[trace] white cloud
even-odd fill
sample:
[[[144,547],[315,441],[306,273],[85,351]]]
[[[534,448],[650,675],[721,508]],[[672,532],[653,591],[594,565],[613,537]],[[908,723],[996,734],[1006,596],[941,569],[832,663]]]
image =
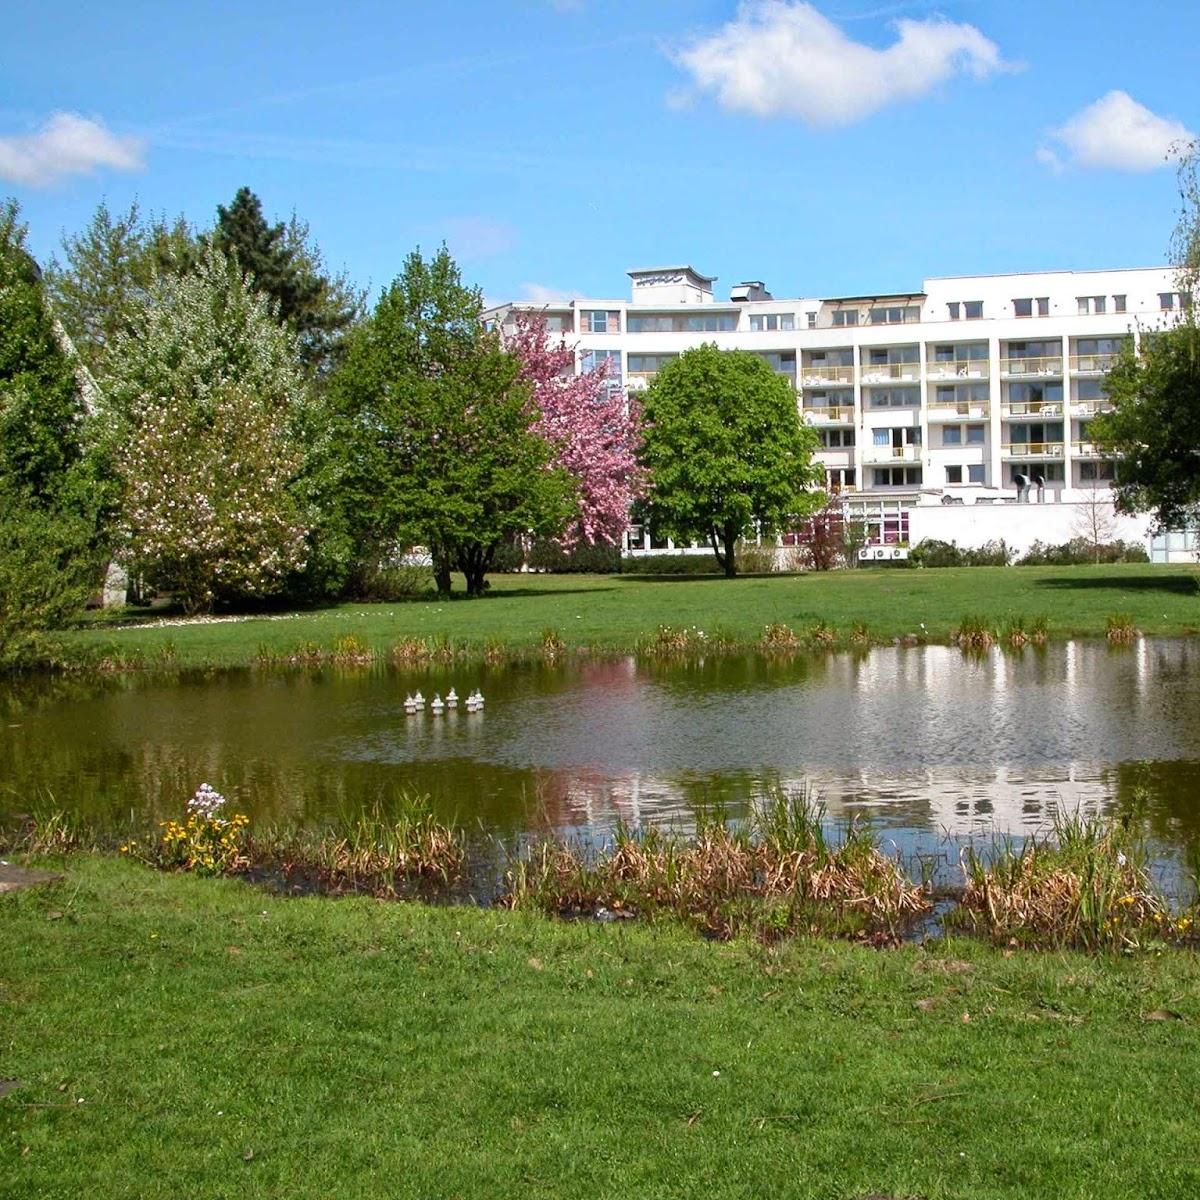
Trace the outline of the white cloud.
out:
[[[489,258],[505,253],[516,244],[516,232],[509,224],[487,217],[468,216],[445,219],[439,226],[439,232],[456,258],[467,260],[477,260]]]
[[[84,174],[101,167],[133,172],[143,168],[143,144],[138,138],[117,136],[98,122],[73,113],[60,111],[51,115],[39,131],[28,135],[0,138],[0,177],[16,183],[36,187],[48,186],[71,174]]]
[[[1106,168],[1128,171],[1146,171],[1167,165],[1169,159],[1176,156],[1181,146],[1195,139],[1195,134],[1179,121],[1159,116],[1134,100],[1125,91],[1113,90],[1076,114],[1049,135],[1057,147],[1041,146],[1036,153],[1037,160],[1059,171],[1067,164],[1091,168]]]
[[[521,291],[520,300],[526,302],[537,304],[559,304],[568,302],[577,297],[579,293],[556,288],[534,282],[525,282],[520,285]]]
[[[924,20],[902,19],[894,22],[897,40],[883,51],[853,40],[808,3],[785,0],[742,0],[735,20],[677,52],[673,60],[691,74],[695,93],[712,92],[723,109],[761,116],[791,116],[818,127],[851,124],[888,105],[921,96],[946,79],[962,73],[980,79],[1012,67],[1001,59],[998,47],[975,27],[934,18]]]

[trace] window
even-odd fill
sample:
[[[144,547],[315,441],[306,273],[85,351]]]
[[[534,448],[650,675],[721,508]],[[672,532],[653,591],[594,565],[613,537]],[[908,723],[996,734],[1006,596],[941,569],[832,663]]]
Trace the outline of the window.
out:
[[[1038,317],[1045,317],[1049,315],[1049,297],[1036,298],[1037,312]]]
[[[988,343],[966,343],[964,344],[938,344],[934,346],[933,359],[934,363],[949,363],[979,361],[985,361],[988,357]]]
[[[838,491],[844,488],[854,488],[856,484],[856,473],[854,468],[835,468],[827,470],[827,486],[830,491]]]
[[[628,315],[627,328],[630,333],[665,332],[730,332],[735,330],[737,325],[737,315],[732,313],[694,314],[652,314]]]
[[[874,306],[869,309],[869,320],[872,325],[905,323],[919,321],[920,317],[919,306]]]
[[[1017,474],[1023,475],[1026,479],[1035,481],[1040,476],[1045,483],[1060,483],[1064,481],[1064,468],[1061,462],[1051,462],[1047,463],[1014,463],[1009,466],[1009,478],[1012,483]]]
[[[989,396],[989,385],[985,383],[974,383],[976,384],[940,385],[936,386],[934,403],[938,406],[987,403]]]
[[[835,310],[832,314],[832,323],[834,327],[847,326],[856,326],[858,323],[858,318],[859,314],[857,309],[844,309],[842,310]]]
[[[571,332],[573,328],[572,317],[568,314],[547,314],[545,317],[545,326],[547,332],[554,333]]]
[[[758,314],[750,316],[750,329],[755,332],[772,331],[794,331],[794,314],[790,313],[780,314]]]
[[[1078,310],[1079,315],[1102,314],[1106,312],[1106,296],[1086,296],[1077,298]]]
[[[581,352],[581,367],[584,372],[602,369],[607,366],[607,380],[619,382],[621,378],[621,352],[617,350],[598,350],[590,349]]]
[[[817,326],[817,314],[814,310],[806,313],[807,327],[814,330]]]
[[[943,446],[957,446],[962,444],[962,429],[958,426],[951,425],[943,427],[942,434],[942,442]]]
[[[868,389],[868,407],[872,408],[917,406],[920,402],[920,390],[916,387],[898,387],[896,388],[874,388]]]
[[[983,315],[983,301],[966,301],[964,304],[964,311],[965,319],[970,320],[981,319]]]
[[[873,366],[902,363],[907,364],[915,364],[919,362],[919,347],[914,345],[894,347],[870,348],[868,352],[867,364]]]
[[[619,313],[614,311],[594,310],[584,310],[581,315],[585,332],[596,334],[619,333],[620,329]]]
[[[874,485],[886,487],[919,486],[922,480],[922,469],[918,467],[885,467],[874,469]]]
[[[757,352],[759,357],[763,358],[771,367],[776,372],[794,376],[796,369],[796,362],[795,351],[767,351],[763,352]]]
[[[950,320],[960,320],[960,302],[948,302],[947,306]]]
[[[1172,311],[1175,306],[1175,293],[1159,293],[1160,310],[1165,311]]]
[[[946,482],[950,485],[957,485],[962,483],[962,473],[963,469],[961,465],[948,465],[946,468]]]
[[[966,426],[966,438],[967,444],[984,444],[986,435],[986,427],[981,424],[975,424]]]
[[[1013,299],[1014,315],[1017,317],[1032,317],[1033,298]]]
[[[986,469],[985,464],[968,464],[968,482],[972,484],[986,484]]]
[[[1127,310],[1127,296],[1124,294],[1115,294],[1112,296],[1113,306],[1114,313],[1125,313]]]
[[[1110,481],[1115,479],[1115,464],[1110,461],[1081,461],[1080,466],[1080,482],[1091,482]]]
[[[660,370],[669,362],[676,358],[676,354],[639,354],[629,353],[628,358],[628,370],[632,373],[654,373]]]
[[[853,447],[855,443],[855,431],[851,429],[832,429],[821,431],[821,437],[824,447],[828,449],[835,449]]]
[[[1014,382],[1008,385],[1009,391],[1008,398],[1011,406],[1026,405],[1061,404],[1063,397],[1063,386],[1061,382],[1028,382],[1030,383]]]

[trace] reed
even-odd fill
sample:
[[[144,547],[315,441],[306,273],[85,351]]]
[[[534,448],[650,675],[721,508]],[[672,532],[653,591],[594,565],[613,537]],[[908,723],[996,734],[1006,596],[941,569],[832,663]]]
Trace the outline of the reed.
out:
[[[508,870],[502,903],[515,908],[531,908],[562,915],[627,914],[678,919],[709,937],[724,939],[746,934],[766,941],[797,933],[889,941],[930,906],[925,890],[909,881],[896,863],[881,853],[870,833],[853,826],[836,844],[827,840],[824,811],[805,795],[780,794],[775,794],[750,823],[735,829],[714,818],[702,821],[689,841],[651,828],[641,831],[618,829],[612,848],[593,856],[577,846],[546,842]]]
[[[1106,638],[1110,643],[1121,644],[1127,644],[1133,642],[1137,635],[1137,631],[1132,614],[1126,613],[1114,613],[1108,615],[1105,622]]]
[[[993,627],[985,618],[977,616],[967,616],[962,619],[952,639],[962,650],[973,653],[982,653],[990,649],[997,639]]]
[[[972,848],[964,856],[965,888],[952,923],[989,938],[1025,946],[1131,951],[1156,941],[1190,939],[1193,921],[1189,914],[1173,915],[1151,882],[1145,849],[1126,823],[1104,818],[1059,813],[1048,833],[1019,844],[1005,843],[987,861]]]
[[[789,653],[794,652],[802,648],[802,640],[787,623],[777,622],[765,626],[759,640],[759,648],[769,653]]]

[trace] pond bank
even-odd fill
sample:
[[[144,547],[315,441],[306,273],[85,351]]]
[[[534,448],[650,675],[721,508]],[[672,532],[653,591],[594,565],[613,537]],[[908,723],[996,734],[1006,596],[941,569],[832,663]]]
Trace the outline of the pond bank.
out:
[[[102,618],[60,637],[63,661],[145,669],[211,668],[334,656],[344,639],[347,661],[364,652],[379,661],[404,653],[500,661],[552,653],[607,655],[656,649],[660,628],[669,627],[668,647],[682,636],[709,652],[723,644],[743,649],[760,646],[769,627],[786,627],[797,642],[817,647],[889,644],[897,639],[948,644],[968,621],[1004,635],[1020,624],[1028,634],[1041,625],[1048,639],[1106,636],[1110,617],[1127,617],[1131,626],[1149,636],[1190,635],[1200,631],[1200,593],[1195,569],[1128,565],[1051,568],[952,568],[932,570],[857,570],[793,576],[754,576],[735,579],[615,576],[494,576],[490,593],[481,600],[416,600],[377,604],[345,604],[322,610],[227,621],[112,628]]]
[[[966,1200],[1002,1196],[1173,1200],[1200,1187],[1186,1098],[1200,1091],[1200,1058],[1193,1050],[1200,1009],[1200,960],[1191,954],[1132,958],[1006,952],[965,940],[886,953],[821,941],[707,943],[677,929],[630,922],[552,923],[532,913],[275,897],[227,880],[157,873],[109,858],[67,859],[63,883],[0,898],[0,976],[6,1017],[0,1077],[16,1083],[0,1100],[0,1156],[14,1195],[60,1197],[85,1194],[100,1177],[113,1200],[236,1192],[244,1197],[507,1196],[787,1196],[852,1200],[872,1194]]]

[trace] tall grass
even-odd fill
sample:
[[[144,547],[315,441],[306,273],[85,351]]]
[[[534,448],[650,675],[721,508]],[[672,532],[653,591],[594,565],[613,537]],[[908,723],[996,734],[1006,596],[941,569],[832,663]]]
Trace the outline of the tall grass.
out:
[[[993,939],[1029,946],[1074,947],[1096,950],[1134,950],[1156,940],[1191,938],[1192,918],[1188,915],[1173,916],[1151,881],[1145,847],[1124,821],[1058,813],[1048,834],[1031,838],[1019,845],[1006,844],[987,860],[971,848],[964,857],[965,889],[953,923]]]
[[[564,915],[625,914],[679,919],[710,937],[725,938],[746,934],[767,940],[795,933],[893,940],[906,924],[929,909],[928,897],[877,846],[871,834],[853,825],[836,843],[827,839],[825,812],[804,793],[794,795],[777,792],[748,824],[734,829],[715,817],[702,819],[693,838],[687,840],[652,829],[637,831],[619,829],[612,848],[593,855],[572,844],[542,844],[508,871],[503,902],[515,908],[531,908]]]

